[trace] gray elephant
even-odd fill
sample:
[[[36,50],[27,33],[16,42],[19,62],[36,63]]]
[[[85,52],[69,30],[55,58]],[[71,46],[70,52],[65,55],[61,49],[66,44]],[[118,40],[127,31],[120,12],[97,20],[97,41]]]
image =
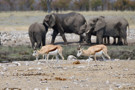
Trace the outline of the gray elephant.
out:
[[[32,45],[32,48],[37,49],[35,48],[40,48],[41,44],[43,47],[46,43],[45,44],[46,40],[46,34],[48,30],[48,27],[47,26],[36,22],[37,23],[32,23],[34,24],[30,25],[28,33],[29,33],[30,40]],[[35,44],[36,44],[36,45],[35,46]]]
[[[101,16],[99,17],[98,17],[91,19],[88,21],[87,30],[87,42],[90,43],[91,43],[91,35],[96,35],[97,37],[97,43],[101,44],[102,42],[103,44],[103,37],[111,37],[118,38],[118,41],[119,43],[122,42],[122,38],[124,40],[124,44],[126,45],[128,44],[127,41],[127,27],[129,27],[129,25],[126,19],[122,17],[107,17]]]
[[[80,42],[82,42],[84,38],[82,38],[86,36],[85,35],[87,24],[85,18],[83,17],[84,16],[78,13],[73,12],[66,14],[52,14],[45,16],[45,18],[43,22],[45,24],[49,27],[53,28],[54,31],[53,32],[51,43],[52,44],[54,44],[55,39],[59,32],[62,37],[64,41],[64,44],[67,44],[67,41],[65,37],[65,33],[74,33],[80,35]]]

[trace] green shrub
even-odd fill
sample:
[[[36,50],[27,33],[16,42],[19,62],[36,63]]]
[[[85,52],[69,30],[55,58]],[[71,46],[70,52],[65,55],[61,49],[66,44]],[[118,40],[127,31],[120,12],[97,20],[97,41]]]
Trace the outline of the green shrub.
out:
[[[7,46],[0,46],[0,62],[3,61],[23,61],[27,60],[28,61],[35,60],[35,57],[32,56],[32,50],[33,52],[32,48],[31,48],[27,46],[17,46],[13,47]],[[129,59],[127,58],[135,59],[135,47],[133,46],[108,46],[108,52],[111,58],[113,59],[117,58],[118,59]],[[76,56],[77,52],[77,47],[79,46],[72,45],[64,46],[63,44],[62,48],[63,46],[63,55],[65,58],[66,60],[69,55],[73,55]],[[86,59],[89,57],[80,56],[82,57],[76,57],[79,59]],[[81,46],[85,49],[86,49],[90,46]],[[43,56],[40,56],[40,60],[42,57]],[[52,58],[51,55],[50,58]]]

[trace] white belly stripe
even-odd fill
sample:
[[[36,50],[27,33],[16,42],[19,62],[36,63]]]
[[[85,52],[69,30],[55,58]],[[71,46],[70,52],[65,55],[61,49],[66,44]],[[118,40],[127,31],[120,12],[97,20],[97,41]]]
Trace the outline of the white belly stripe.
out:
[[[49,55],[56,55],[58,53],[58,49],[55,50],[50,52],[49,51]]]
[[[102,49],[100,52],[97,52],[94,54],[98,57],[100,57],[103,53]]]

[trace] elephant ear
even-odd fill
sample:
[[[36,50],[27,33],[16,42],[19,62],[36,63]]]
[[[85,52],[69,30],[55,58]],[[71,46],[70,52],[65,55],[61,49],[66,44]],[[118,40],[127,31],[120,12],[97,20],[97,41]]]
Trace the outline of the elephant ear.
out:
[[[94,31],[96,32],[97,31],[103,29],[106,25],[104,18],[99,18],[96,23]]]
[[[50,27],[53,27],[55,25],[56,19],[54,14],[51,14],[49,22],[50,21],[49,25],[50,23]]]
[[[87,33],[91,32],[95,25],[94,21],[93,20],[89,20],[86,26],[86,33]]]
[[[119,29],[121,29],[119,28],[123,25],[122,24],[121,22],[117,22],[115,26],[114,27],[114,28]]]

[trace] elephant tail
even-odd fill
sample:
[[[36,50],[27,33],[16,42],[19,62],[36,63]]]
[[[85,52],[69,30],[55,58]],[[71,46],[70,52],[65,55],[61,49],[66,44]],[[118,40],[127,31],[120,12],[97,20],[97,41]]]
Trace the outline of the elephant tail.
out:
[[[129,24],[127,25],[128,31],[128,35],[127,33],[128,37],[130,35],[130,31]]]

